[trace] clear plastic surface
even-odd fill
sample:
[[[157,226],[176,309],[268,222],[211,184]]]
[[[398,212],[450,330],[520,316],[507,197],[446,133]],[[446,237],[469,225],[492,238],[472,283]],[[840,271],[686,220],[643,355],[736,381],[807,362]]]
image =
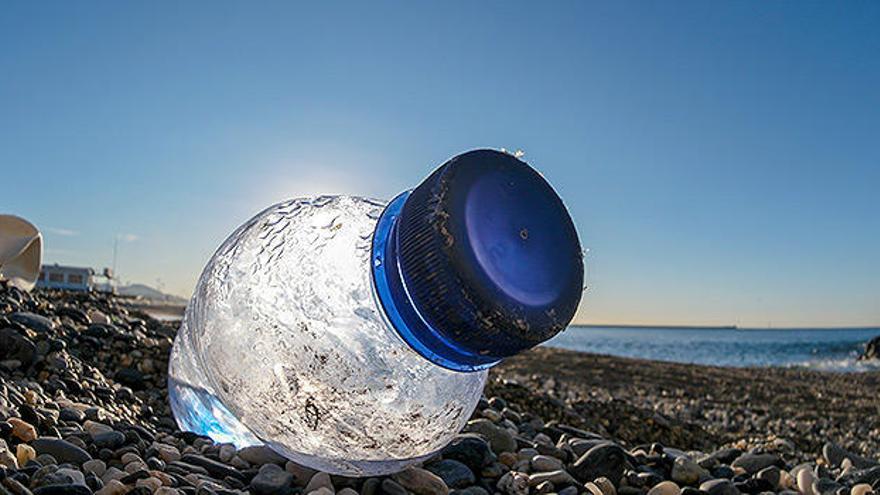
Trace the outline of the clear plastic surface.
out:
[[[296,462],[329,473],[363,476],[393,473],[443,448],[465,424],[481,395],[487,372],[455,372],[433,364],[413,351],[387,322],[374,294],[370,271],[372,234],[385,204],[356,197],[326,196],[288,201],[268,208],[234,232],[213,256],[201,276],[174,345],[169,372],[169,391],[172,409],[181,428],[242,446],[264,443]]]

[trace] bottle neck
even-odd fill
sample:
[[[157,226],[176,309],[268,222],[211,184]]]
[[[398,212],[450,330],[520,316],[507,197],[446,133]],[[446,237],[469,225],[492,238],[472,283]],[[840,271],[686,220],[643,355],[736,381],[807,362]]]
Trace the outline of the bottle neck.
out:
[[[491,367],[499,362],[499,358],[474,353],[447,338],[440,332],[423,316],[407,290],[406,278],[400,268],[399,258],[398,219],[410,192],[406,191],[400,194],[387,205],[377,223],[373,237],[371,253],[371,268],[373,285],[376,296],[387,319],[401,338],[416,352],[433,363],[453,371],[468,372],[480,371]]]

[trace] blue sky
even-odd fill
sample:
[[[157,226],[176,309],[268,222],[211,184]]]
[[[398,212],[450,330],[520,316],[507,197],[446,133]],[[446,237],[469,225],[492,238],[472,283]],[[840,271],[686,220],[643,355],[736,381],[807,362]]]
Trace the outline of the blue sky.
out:
[[[46,239],[45,261],[100,266],[111,264],[114,239],[120,237],[118,269],[123,279],[163,286],[169,292],[187,296],[205,262],[228,233],[263,207],[285,198],[320,193],[358,194],[386,198],[414,185],[449,156],[476,147],[523,149],[526,160],[542,171],[566,201],[587,249],[589,287],[578,317],[583,322],[737,324],[746,326],[879,325],[880,313],[880,5],[876,2],[400,2],[345,3],[151,2],[4,2],[0,15],[0,211],[21,214],[43,229]]]

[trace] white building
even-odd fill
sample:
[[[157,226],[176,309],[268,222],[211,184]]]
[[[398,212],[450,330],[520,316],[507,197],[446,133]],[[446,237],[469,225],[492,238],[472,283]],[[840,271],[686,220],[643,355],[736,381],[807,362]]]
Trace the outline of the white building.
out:
[[[35,287],[41,288],[75,290],[88,291],[93,287],[93,277],[95,274],[93,268],[67,266],[55,265],[42,265],[41,270]]]

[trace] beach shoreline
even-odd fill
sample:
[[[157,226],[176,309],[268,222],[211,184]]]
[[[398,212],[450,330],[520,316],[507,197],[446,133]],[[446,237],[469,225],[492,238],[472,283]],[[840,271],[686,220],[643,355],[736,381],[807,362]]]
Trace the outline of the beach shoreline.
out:
[[[239,449],[178,428],[170,412],[167,391],[168,358],[177,326],[130,307],[124,299],[104,294],[36,291],[30,294],[0,285],[0,481],[9,493],[67,493],[191,495],[203,494],[410,495],[731,495],[766,492],[845,495],[865,492],[865,484],[880,486],[878,403],[876,393],[880,372],[843,373],[784,368],[731,368],[635,359],[540,347],[506,360],[490,371],[484,394],[463,431],[449,446],[404,473],[370,478],[347,478],[318,473],[288,461],[264,446]]]
[[[793,442],[802,458],[815,456],[826,441],[837,442],[857,452],[875,457],[880,456],[880,401],[876,393],[880,386],[880,372],[874,371],[852,373],[781,367],[729,367],[700,365],[593,354],[556,348],[539,347],[505,361],[491,373],[495,380],[509,380],[583,408],[604,402],[623,401],[637,408],[658,413],[681,424],[703,429],[718,445],[731,444],[746,438],[768,441],[783,439]]]

